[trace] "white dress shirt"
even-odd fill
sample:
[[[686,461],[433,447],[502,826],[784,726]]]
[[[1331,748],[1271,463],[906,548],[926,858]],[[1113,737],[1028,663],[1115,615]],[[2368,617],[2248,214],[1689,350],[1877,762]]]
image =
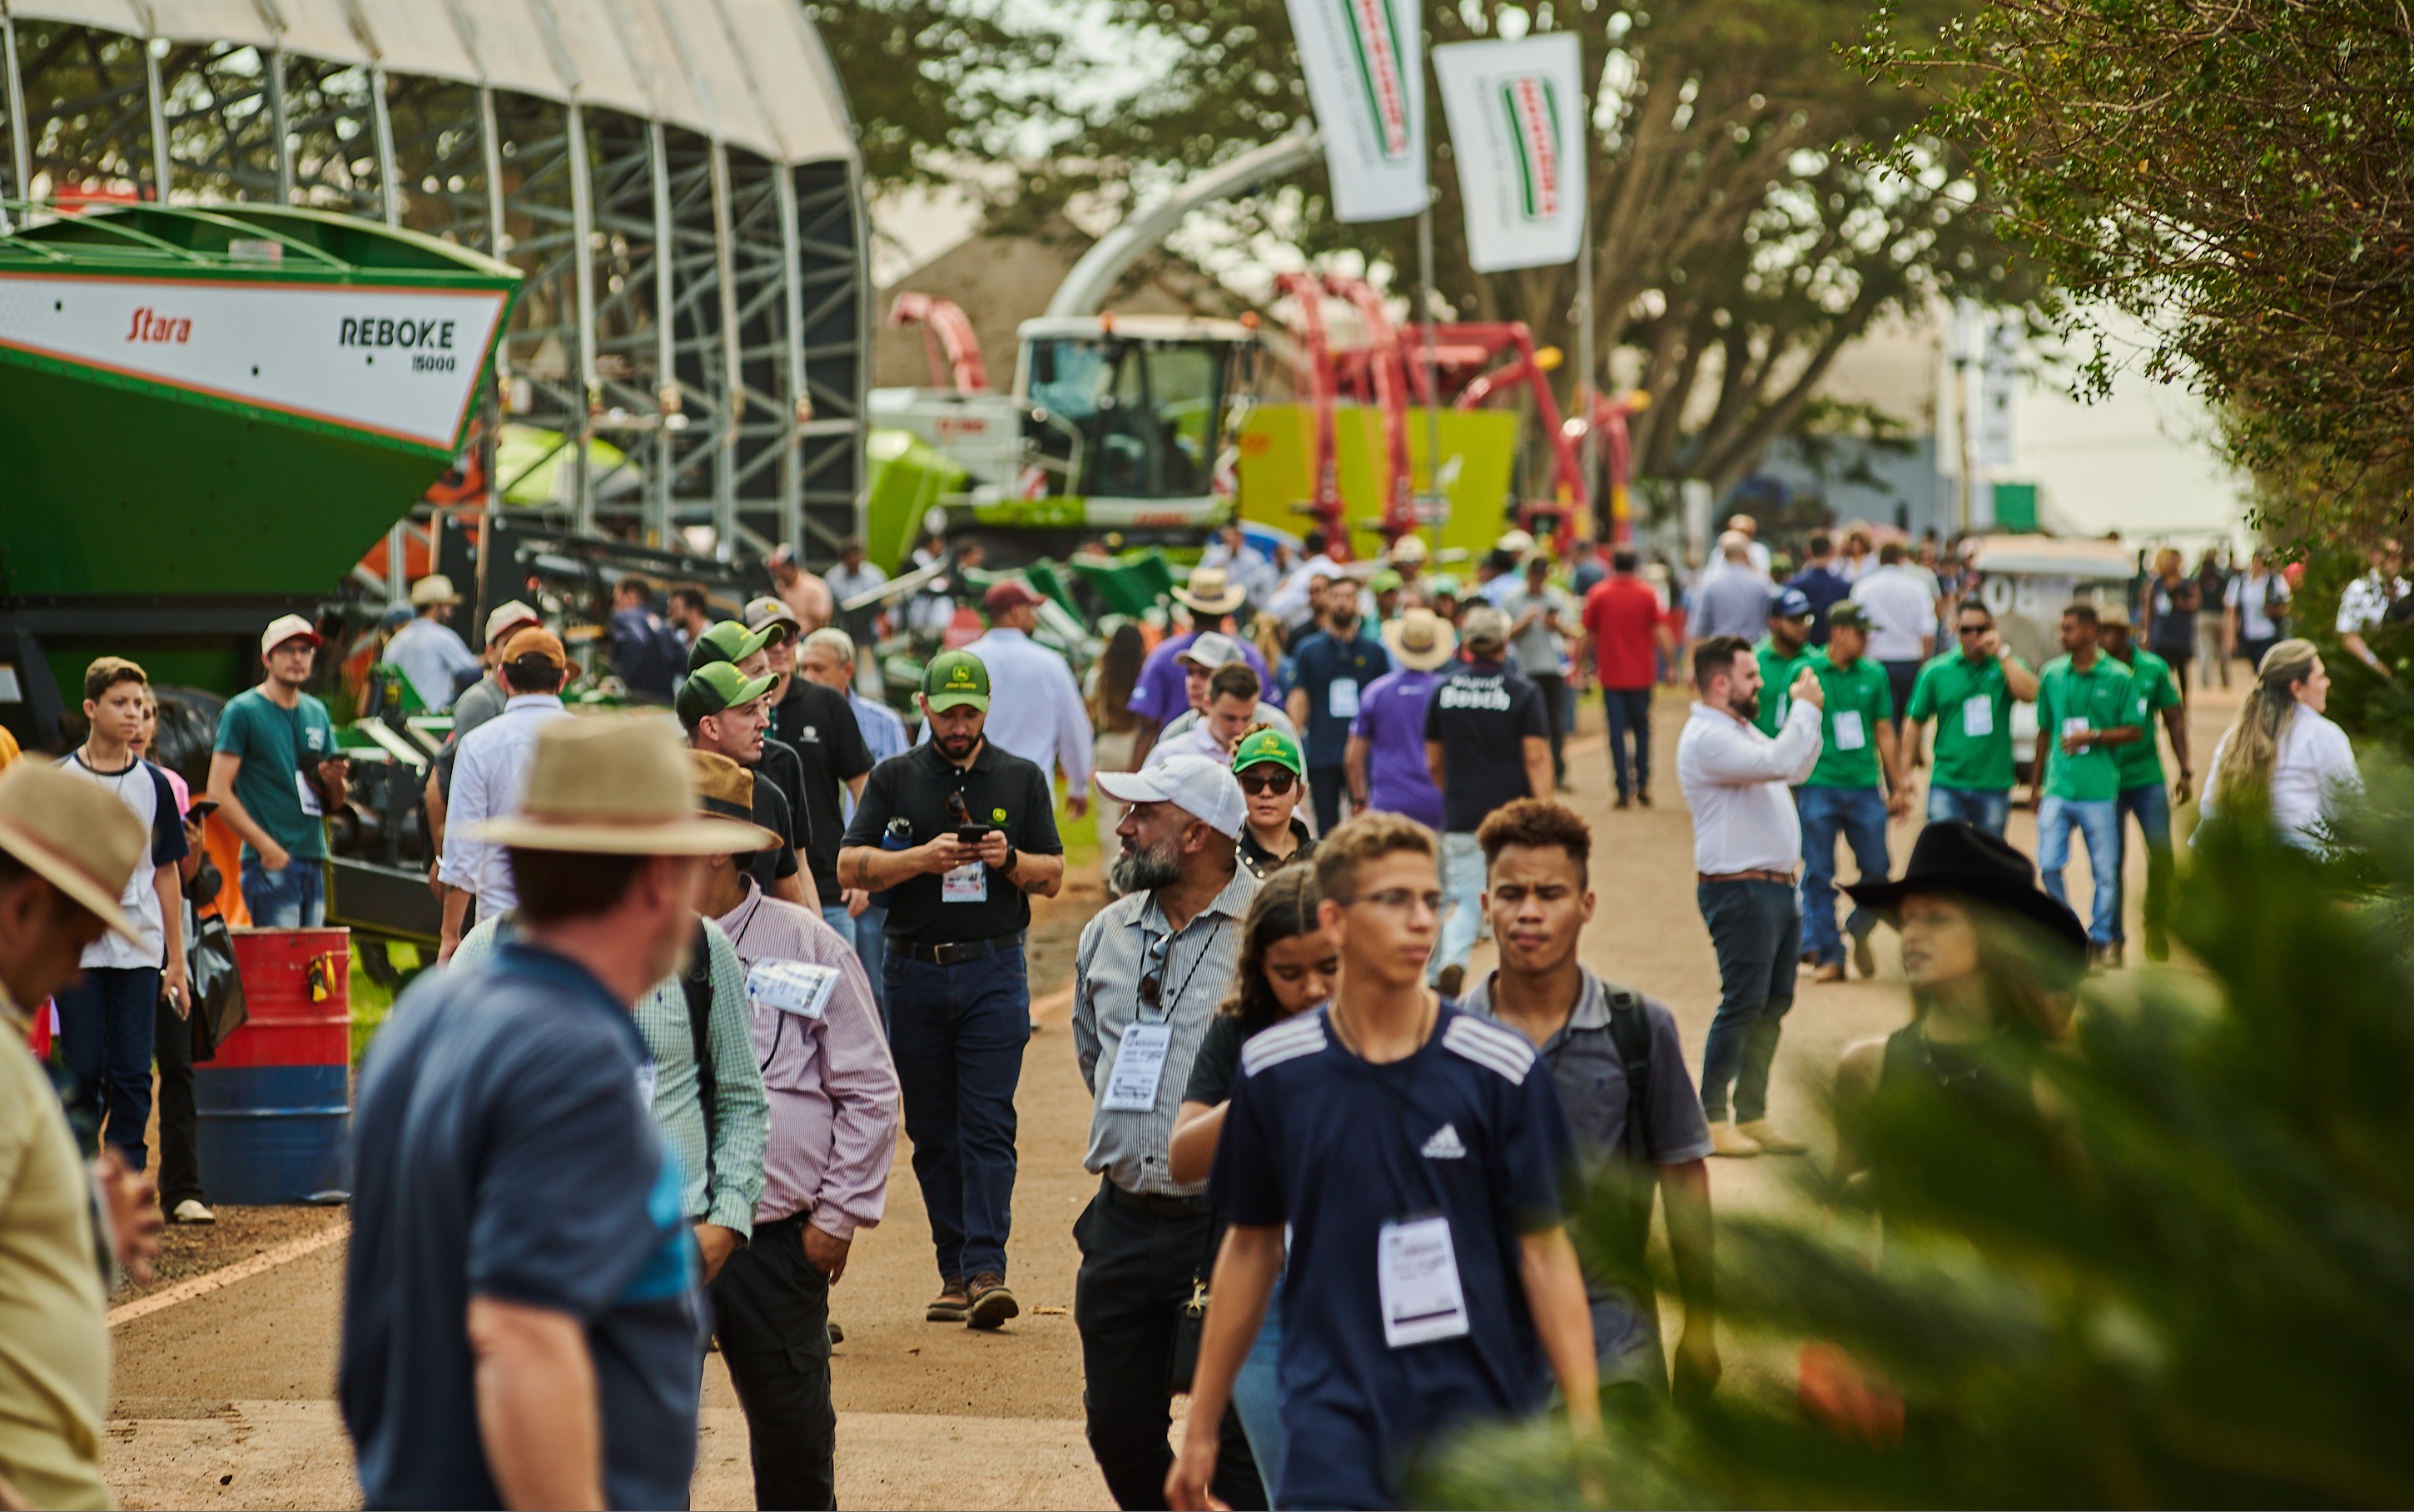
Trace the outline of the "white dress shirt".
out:
[[[454,630],[432,618],[419,617],[396,630],[385,649],[383,660],[401,668],[425,709],[439,713],[453,706],[456,687],[484,671],[482,662]]]
[[[1867,654],[1871,660],[1883,662],[1919,661],[1929,654],[1922,638],[1937,634],[1935,574],[1904,563],[1870,571],[1855,584],[1850,598],[1867,611],[1871,621]]]
[[[1017,630],[994,627],[964,648],[982,661],[991,678],[991,704],[984,728],[986,738],[1001,749],[1034,763],[1046,777],[1061,766],[1066,780],[1068,796],[1086,796],[1095,758],[1088,712],[1069,666],[1061,656]]]
[[[2289,717],[2279,736],[2268,776],[2270,819],[2283,839],[2305,849],[2318,849],[2324,842],[2318,831],[2334,814],[2342,798],[2361,793],[2362,784],[2350,742],[2339,725],[2311,708],[2300,705]],[[2236,727],[2225,734],[2204,776],[2200,818],[2210,820],[2217,813],[2216,792],[2221,768]]]
[[[515,694],[509,699],[503,712],[471,731],[460,743],[447,809],[445,841],[440,864],[440,879],[448,885],[475,895],[481,917],[489,917],[515,906],[516,897],[504,848],[471,837],[469,831],[478,822],[514,813],[521,800],[538,731],[554,719],[569,717],[558,694]]]
[[[1693,820],[1697,873],[1721,875],[1752,870],[1793,871],[1801,862],[1801,826],[1790,788],[1807,778],[1822,749],[1821,710],[1809,702],[1795,702],[1774,740],[1733,714],[1695,702],[1676,747],[1676,767],[1680,785]]]

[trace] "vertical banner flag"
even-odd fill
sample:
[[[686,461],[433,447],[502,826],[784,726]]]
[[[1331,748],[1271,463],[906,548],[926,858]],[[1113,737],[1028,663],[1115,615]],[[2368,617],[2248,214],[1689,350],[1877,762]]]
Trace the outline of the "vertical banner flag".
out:
[[[1346,224],[1400,218],[1420,214],[1428,202],[1421,15],[1418,0],[1287,0],[1314,113],[1323,137],[1335,216]]]
[[[1578,37],[1572,33],[1551,33],[1516,39],[1457,43],[1438,47],[1434,55],[1466,212],[1469,260],[1475,272],[1488,273],[1571,262],[1580,251],[1587,195],[1586,157],[1590,96],[1585,87]]]

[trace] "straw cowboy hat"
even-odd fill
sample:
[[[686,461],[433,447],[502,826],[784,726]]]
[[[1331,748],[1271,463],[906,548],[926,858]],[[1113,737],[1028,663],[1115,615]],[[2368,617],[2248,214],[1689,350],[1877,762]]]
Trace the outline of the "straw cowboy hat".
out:
[[[1192,571],[1185,586],[1176,586],[1171,591],[1174,598],[1196,612],[1214,615],[1228,615],[1239,610],[1247,596],[1242,586],[1229,581],[1227,571],[1221,568],[1201,568]]]
[[[770,832],[750,823],[700,814],[693,767],[672,722],[658,715],[599,714],[550,721],[539,732],[517,813],[475,824],[469,832],[478,839],[533,850],[600,854],[690,856],[760,851],[781,843]]]
[[[437,605],[458,605],[462,600],[448,575],[433,572],[413,585],[409,596],[410,606],[415,610]]]
[[[67,775],[40,760],[19,760],[0,773],[0,851],[6,852],[117,933],[140,942],[143,930],[119,905],[136,867],[147,860],[149,837],[144,825],[109,789]]]
[[[1451,626],[1431,609],[1413,608],[1381,627],[1381,637],[1393,658],[1410,670],[1432,671],[1445,664],[1456,652],[1456,634]]]

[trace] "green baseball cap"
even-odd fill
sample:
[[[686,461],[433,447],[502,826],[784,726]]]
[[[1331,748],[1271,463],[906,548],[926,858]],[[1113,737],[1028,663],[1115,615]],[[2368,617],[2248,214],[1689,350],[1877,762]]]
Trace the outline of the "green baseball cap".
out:
[[[1870,627],[1870,621],[1864,608],[1855,601],[1846,600],[1829,606],[1826,616],[1829,629],[1844,628],[1867,631]]]
[[[1278,729],[1269,727],[1257,730],[1244,736],[1235,749],[1231,768],[1237,773],[1253,765],[1270,763],[1282,766],[1298,776],[1304,777],[1304,759],[1298,743]]]
[[[770,674],[748,679],[731,661],[715,661],[705,664],[690,674],[676,694],[675,709],[682,724],[693,731],[702,718],[763,698],[778,680]]]
[[[1461,595],[1461,585],[1456,576],[1449,574],[1435,574],[1427,580],[1428,594],[1435,597],[1447,596],[1455,599]]]
[[[1403,578],[1396,570],[1386,568],[1376,571],[1370,581],[1370,591],[1378,595],[1385,592],[1400,590],[1403,586]]]
[[[787,624],[775,619],[752,631],[737,620],[720,620],[702,633],[690,652],[688,664],[691,674],[716,663],[738,663],[765,648],[786,639],[790,631]]]
[[[943,651],[927,664],[920,688],[931,712],[964,706],[985,711],[990,707],[991,681],[985,666],[978,657],[961,649]]]

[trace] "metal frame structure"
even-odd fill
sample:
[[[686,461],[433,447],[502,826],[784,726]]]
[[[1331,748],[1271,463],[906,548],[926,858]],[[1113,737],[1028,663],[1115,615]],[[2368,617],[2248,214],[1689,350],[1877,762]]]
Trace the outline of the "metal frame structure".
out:
[[[542,515],[555,526],[676,551],[702,526],[724,563],[787,545],[808,563],[834,559],[838,541],[858,530],[871,298],[860,162],[837,75],[797,0],[0,0],[0,67],[7,71],[0,199],[291,202],[346,211],[461,242],[514,262],[528,279],[499,363],[476,472],[495,502],[516,479],[494,475],[494,427],[513,421],[557,433],[569,460]]]

